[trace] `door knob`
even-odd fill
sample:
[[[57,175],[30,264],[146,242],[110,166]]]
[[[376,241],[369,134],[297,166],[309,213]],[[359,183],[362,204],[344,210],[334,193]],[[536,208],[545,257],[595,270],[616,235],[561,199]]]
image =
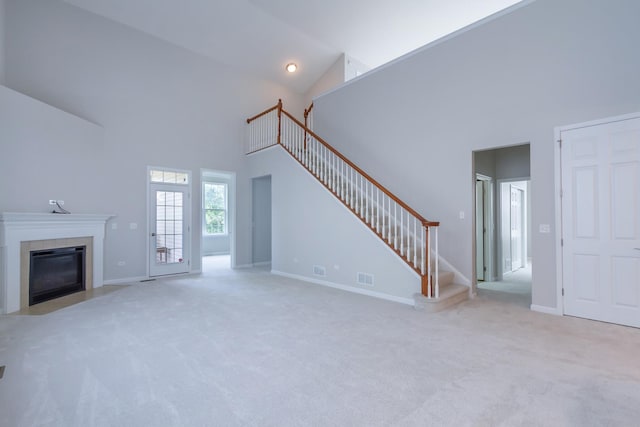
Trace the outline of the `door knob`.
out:
[[[154,233],[153,231],[151,234],[152,237],[155,237],[156,235],[155,231]]]

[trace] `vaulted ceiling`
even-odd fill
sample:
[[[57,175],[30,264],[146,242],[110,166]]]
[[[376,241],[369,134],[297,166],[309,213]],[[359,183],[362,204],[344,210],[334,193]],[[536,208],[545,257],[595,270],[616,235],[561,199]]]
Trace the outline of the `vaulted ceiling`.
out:
[[[232,67],[242,72],[281,83],[300,93],[305,93],[343,53],[373,68],[377,67],[415,49],[516,3],[521,0],[326,0],[320,1],[292,0],[63,0],[68,3],[134,28]],[[284,66],[290,62],[298,63],[300,69],[294,74],[285,73]]]

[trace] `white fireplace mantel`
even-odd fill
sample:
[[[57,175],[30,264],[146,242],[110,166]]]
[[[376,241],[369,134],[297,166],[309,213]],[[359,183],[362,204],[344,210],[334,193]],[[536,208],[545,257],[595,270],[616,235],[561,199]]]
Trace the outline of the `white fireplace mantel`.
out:
[[[20,310],[20,252],[21,242],[39,240],[93,237],[93,287],[100,287],[103,283],[104,237],[106,221],[114,215],[102,214],[64,214],[42,213],[14,213],[2,212],[0,216],[0,309],[4,314]]]

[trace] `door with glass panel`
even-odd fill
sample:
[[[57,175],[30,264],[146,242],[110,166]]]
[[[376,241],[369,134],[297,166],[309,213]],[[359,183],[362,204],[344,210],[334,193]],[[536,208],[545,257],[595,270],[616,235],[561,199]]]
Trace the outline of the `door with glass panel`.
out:
[[[156,276],[189,272],[190,267],[189,240],[190,228],[189,224],[190,176],[188,172],[157,169],[151,168],[149,175],[149,267],[149,276]]]

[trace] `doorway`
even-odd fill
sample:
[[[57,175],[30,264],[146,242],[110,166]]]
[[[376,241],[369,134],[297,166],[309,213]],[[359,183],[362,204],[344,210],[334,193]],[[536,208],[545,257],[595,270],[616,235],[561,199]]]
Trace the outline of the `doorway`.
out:
[[[148,262],[149,266],[148,273],[149,277],[190,272],[190,203],[191,175],[190,171],[151,167],[148,167],[148,231],[149,241]]]
[[[473,202],[474,206],[473,239],[474,290],[480,295],[499,298],[520,305],[529,307],[531,302],[532,272],[531,274],[532,253],[530,245],[530,163],[530,144],[515,145],[473,152]]]
[[[271,263],[272,252],[271,251],[272,230],[271,211],[272,207],[271,192],[271,175],[252,178],[252,262],[254,266],[267,265]]]
[[[500,220],[501,226],[500,230],[501,254],[501,275],[511,273],[527,266],[530,252],[528,245],[530,238],[530,205],[529,201],[530,197],[530,184],[528,180],[524,181],[500,182],[500,192],[501,196],[500,205]]]
[[[227,270],[235,265],[235,220],[235,173],[226,171],[201,169],[201,224],[202,230],[201,237],[202,273],[209,273]]]

